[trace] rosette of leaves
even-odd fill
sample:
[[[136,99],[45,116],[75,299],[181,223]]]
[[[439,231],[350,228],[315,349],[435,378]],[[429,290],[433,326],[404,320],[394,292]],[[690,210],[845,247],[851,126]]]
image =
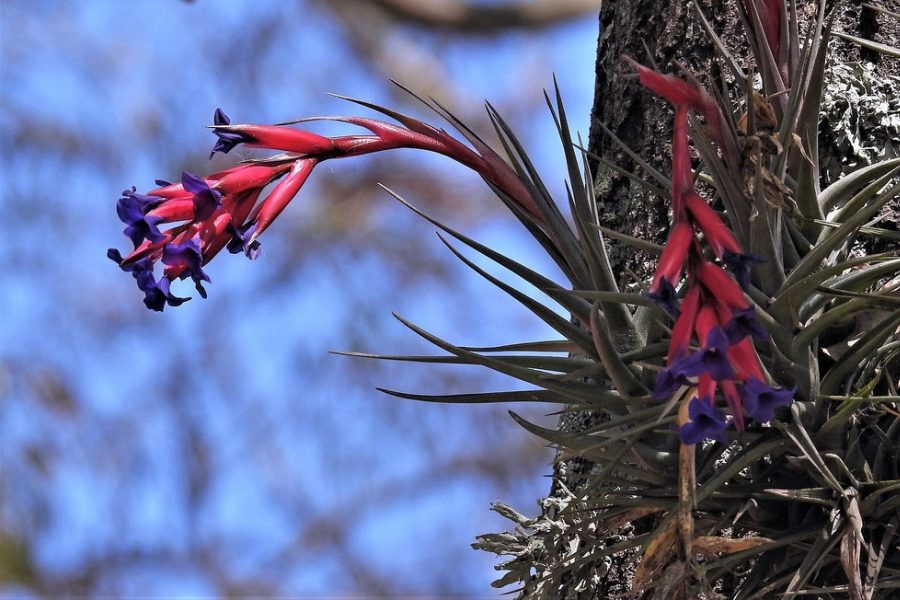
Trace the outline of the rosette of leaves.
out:
[[[570,281],[560,284],[434,220],[443,233],[546,293],[544,303],[484,271],[448,241],[451,250],[480,275],[501,288],[559,333],[560,338],[486,348],[461,347],[403,320],[415,332],[448,353],[446,357],[367,355],[398,360],[482,365],[532,385],[535,390],[436,396],[387,391],[404,398],[459,403],[536,401],[554,403],[567,412],[602,412],[602,420],[581,432],[565,432],[539,427],[512,413],[514,420],[560,449],[560,460],[577,456],[595,466],[578,489],[543,501],[541,516],[530,519],[501,504],[494,508],[517,525],[514,532],[481,536],[475,547],[512,557],[497,568],[507,571],[495,586],[517,585],[521,597],[546,598],[587,595],[606,575],[612,557],[628,556],[634,566],[631,584],[636,596],[659,598],[804,596],[868,598],[886,597],[900,589],[900,458],[900,393],[900,261],[897,234],[878,227],[880,211],[900,196],[900,159],[876,160],[822,187],[818,137],[830,24],[823,1],[814,19],[803,23],[795,3],[746,1],[741,8],[761,86],[754,90],[754,74],[743,69],[699,14],[720,51],[728,82],[707,82],[710,88],[734,92],[715,95],[722,123],[692,113],[689,133],[701,163],[695,175],[743,249],[765,260],[753,268],[745,294],[767,336],[753,345],[769,381],[782,389],[796,390],[791,404],[777,408],[770,423],[750,422],[721,439],[686,445],[674,430],[689,421],[676,407],[692,394],[690,381],[666,402],[650,396],[658,373],[665,367],[674,319],[644,295],[619,290],[605,247],[605,236],[652,253],[665,249],[603,228],[582,153],[575,150],[559,97],[553,110],[569,169],[571,226],[565,222],[517,140],[498,115],[490,113],[510,161],[544,215],[518,214],[521,221],[555,260]],[[875,237],[894,249],[874,256],[858,252],[858,240]],[[656,179],[647,188],[667,198],[674,180],[641,164]],[[638,533],[621,534],[642,518],[654,524]],[[701,86],[691,73],[682,74],[691,85]]]

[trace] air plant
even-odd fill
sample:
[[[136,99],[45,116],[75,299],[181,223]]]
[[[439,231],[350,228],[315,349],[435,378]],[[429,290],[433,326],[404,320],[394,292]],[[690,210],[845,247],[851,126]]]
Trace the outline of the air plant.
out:
[[[447,353],[446,357],[355,355],[381,359],[482,365],[532,385],[532,390],[433,396],[384,390],[402,398],[469,403],[526,401],[557,404],[566,412],[603,413],[594,426],[574,433],[542,428],[512,413],[517,423],[558,447],[560,460],[578,456],[595,466],[577,487],[541,501],[542,515],[530,519],[500,503],[494,508],[517,524],[516,533],[482,535],[474,546],[508,556],[498,587],[516,584],[522,598],[555,598],[566,585],[589,591],[603,576],[611,556],[635,561],[632,589],[648,598],[799,596],[877,598],[900,588],[900,412],[900,259],[896,250],[872,256],[857,252],[857,241],[872,236],[897,243],[896,234],[877,228],[879,211],[900,196],[900,159],[891,158],[857,169],[823,189],[819,169],[818,134],[830,24],[822,1],[812,22],[801,23],[794,1],[744,0],[739,5],[761,85],[733,59],[699,10],[698,16],[722,54],[732,93],[712,95],[692,73],[662,74],[627,57],[624,63],[644,86],[673,104],[672,174],[646,187],[670,201],[672,228],[662,248],[605,228],[599,216],[586,154],[572,140],[559,92],[548,100],[568,166],[569,186],[565,206],[552,198],[512,130],[490,105],[487,113],[503,147],[502,156],[435,101],[421,100],[459,130],[468,144],[431,125],[371,103],[351,100],[396,122],[359,117],[323,117],[363,128],[367,133],[328,138],[290,127],[316,118],[277,125],[232,124],[221,110],[214,115],[215,151],[226,153],[241,144],[280,152],[205,177],[184,173],[178,183],[160,182],[151,192],[124,191],[117,208],[134,248],[126,256],[111,248],[108,255],[135,279],[148,308],[160,311],[188,300],[172,293],[173,282],[190,278],[205,298],[205,264],[224,248],[256,259],[261,237],[302,188],[318,163],[402,147],[441,153],[477,173],[552,258],[569,281],[558,283],[410,207],[442,231],[444,243],[469,267],[506,292],[559,334],[558,338],[483,348],[456,346],[401,318],[403,324]],[[660,255],[656,272],[640,293],[621,290],[606,250],[607,237]],[[542,302],[476,266],[450,239],[496,263],[544,293]],[[613,539],[611,535],[638,521],[649,525]],[[691,145],[700,158],[700,168],[691,168]]]

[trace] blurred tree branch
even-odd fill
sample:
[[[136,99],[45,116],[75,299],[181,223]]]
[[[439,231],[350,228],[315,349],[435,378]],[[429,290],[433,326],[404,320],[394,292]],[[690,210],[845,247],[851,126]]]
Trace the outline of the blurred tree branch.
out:
[[[457,0],[339,0],[331,4],[343,3],[356,5],[377,7],[394,18],[421,26],[467,34],[491,34],[515,28],[535,29],[547,27],[598,12],[601,0],[533,0],[529,2],[509,2],[493,5],[486,5]]]

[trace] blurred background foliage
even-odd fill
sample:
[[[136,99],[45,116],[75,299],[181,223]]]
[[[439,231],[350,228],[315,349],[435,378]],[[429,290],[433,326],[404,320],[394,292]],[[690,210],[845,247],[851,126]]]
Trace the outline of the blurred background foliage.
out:
[[[0,92],[2,133],[0,275],[0,593],[2,597],[191,596],[389,597],[488,596],[494,558],[468,548],[476,535],[497,528],[500,518],[486,510],[497,498],[525,508],[547,492],[552,452],[509,420],[505,407],[425,405],[379,395],[375,385],[430,394],[509,388],[486,371],[372,362],[330,355],[328,349],[416,354],[433,351],[389,316],[395,311],[439,335],[472,345],[500,344],[543,336],[540,323],[454,259],[428,225],[376,187],[380,181],[452,226],[554,277],[554,267],[522,235],[481,181],[439,157],[403,152],[330,164],[320,170],[265,238],[258,262],[227,255],[210,265],[210,297],[161,314],[147,312],[132,281],[105,257],[108,246],[126,247],[114,205],[124,187],[151,188],[155,178],[176,179],[182,170],[205,174],[234,164],[235,156],[206,159],[215,139],[205,128],[219,105],[237,122],[271,123],[318,114],[360,114],[363,109],[325,95],[334,92],[370,100],[434,122],[437,118],[389,83],[389,77],[439,101],[490,139],[482,101],[488,98],[520,134],[554,191],[563,193],[563,162],[541,91],[557,73],[574,129],[587,131],[597,34],[595,1],[567,0],[516,2],[364,0],[67,2],[6,0],[0,9]],[[531,421],[543,419],[540,408],[514,407]]]

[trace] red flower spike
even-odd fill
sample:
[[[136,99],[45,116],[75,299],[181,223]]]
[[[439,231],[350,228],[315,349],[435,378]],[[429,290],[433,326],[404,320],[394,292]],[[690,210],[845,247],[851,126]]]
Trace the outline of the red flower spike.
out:
[[[638,71],[642,85],[666,99],[677,107],[686,106],[703,115],[717,142],[724,147],[724,137],[722,127],[723,118],[719,107],[715,100],[694,80],[687,82],[675,76],[661,74],[641,65],[627,57],[622,57]]]
[[[241,222],[223,209],[200,228],[201,249],[203,254],[203,263],[204,265],[217,255],[232,239],[231,226],[236,222]]]
[[[421,127],[414,130],[394,124],[370,118],[354,117],[322,117],[315,120],[327,120],[347,123],[359,126],[369,130],[389,147],[396,148],[416,148],[435,152],[451,156],[468,166],[474,164],[477,160],[477,156],[472,150],[456,141],[457,147],[451,148],[447,141],[452,138],[447,134],[436,129],[431,130]]]
[[[176,198],[186,194],[181,181],[174,183],[170,183],[157,188],[146,194],[163,198]],[[208,175],[202,178],[212,186],[216,182],[230,174],[248,167],[246,165],[240,165]],[[157,181],[158,184],[166,182]]]

